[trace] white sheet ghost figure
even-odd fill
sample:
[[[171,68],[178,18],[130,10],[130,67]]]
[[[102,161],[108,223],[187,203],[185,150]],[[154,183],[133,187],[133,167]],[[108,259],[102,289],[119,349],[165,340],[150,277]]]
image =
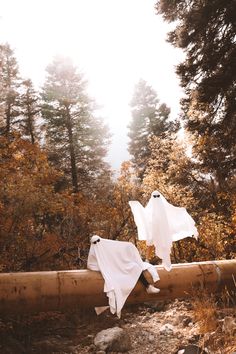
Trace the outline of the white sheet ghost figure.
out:
[[[193,237],[197,238],[198,234],[197,228],[195,227],[195,223],[191,216],[187,213],[186,209],[182,207],[176,207],[170,204],[159,191],[154,191],[146,207],[144,207],[137,201],[128,201],[131,208],[138,231],[138,240],[146,240],[147,246],[154,245],[156,255],[162,259],[162,263],[165,269],[169,271],[171,270],[171,262],[170,257],[172,242],[188,237]]]
[[[154,283],[160,279],[155,267],[145,262],[143,262],[135,245],[129,242],[121,241],[116,241],[102,238],[96,235],[93,235],[90,240],[91,244],[88,257],[87,264],[88,269],[101,272],[105,282],[104,287],[104,292],[106,292],[111,313],[120,317],[122,309],[127,298],[132,290],[135,286],[143,270],[148,270],[152,276]],[[98,315],[108,307],[97,307],[95,309]]]

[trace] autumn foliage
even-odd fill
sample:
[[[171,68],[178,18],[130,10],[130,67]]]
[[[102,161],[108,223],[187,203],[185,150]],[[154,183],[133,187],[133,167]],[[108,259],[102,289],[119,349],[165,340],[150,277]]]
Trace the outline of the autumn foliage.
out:
[[[190,238],[174,243],[172,251],[172,262],[186,262],[216,259],[233,258],[235,254],[235,212],[236,198],[234,192],[218,192],[212,197],[209,183],[208,197],[198,184],[191,182],[192,169],[188,175],[189,163],[187,156],[183,154],[183,146],[176,141],[172,141],[172,150],[167,141],[155,139],[149,144],[154,154],[150,161],[143,181],[141,185],[135,176],[134,170],[130,162],[123,163],[120,176],[115,182],[100,185],[100,193],[104,187],[102,194],[97,192],[90,196],[80,193],[74,193],[69,189],[57,190],[57,184],[63,174],[51,166],[45,153],[39,146],[21,138],[17,132],[8,137],[0,137],[0,245],[1,259],[0,263],[1,271],[24,271],[56,269],[86,268],[86,259],[89,246],[89,236],[94,233],[113,239],[126,240],[136,243],[142,255],[145,255],[145,244],[137,241],[137,232],[128,203],[129,200],[138,199],[145,205],[149,198],[152,190],[159,189],[172,204],[186,207],[196,221],[200,237],[197,241]],[[153,253],[153,261],[158,262]],[[158,159],[156,153],[157,147],[159,152]],[[78,258],[78,246],[81,252]],[[204,198],[200,197],[204,192]]]
[[[69,254],[77,254],[77,248],[83,240],[79,237],[78,228],[82,236],[83,226],[86,213],[77,206],[82,204],[80,195],[74,196],[66,191],[59,193],[55,191],[56,183],[61,174],[49,165],[46,154],[39,147],[22,138],[17,134],[12,134],[11,138],[0,137],[0,207],[0,241],[1,259],[0,263],[1,271],[16,271],[40,269],[52,269],[63,267],[67,268],[73,266],[70,259]]]
[[[50,66],[52,75],[45,84],[41,103],[31,81],[20,79],[16,60],[13,52],[8,45],[0,45],[0,52],[0,255],[0,272],[85,268],[90,243],[89,239],[91,235],[95,234],[112,239],[134,242],[139,248],[141,255],[145,255],[145,243],[137,241],[137,231],[128,202],[132,200],[139,200],[144,206],[149,199],[152,191],[158,189],[171,204],[186,208],[195,221],[199,232],[198,241],[190,237],[174,243],[171,256],[173,262],[186,262],[234,258],[236,253],[236,183],[231,153],[224,146],[216,148],[216,140],[209,130],[202,134],[199,129],[193,130],[188,128],[184,135],[179,130],[180,122],[169,120],[170,109],[164,104],[159,105],[159,100],[155,92],[146,82],[141,80],[137,87],[132,103],[132,122],[129,134],[131,159],[122,163],[119,176],[115,179],[108,164],[104,159],[109,139],[107,128],[95,115],[93,102],[86,94],[84,83],[76,69],[70,62],[61,60]],[[196,121],[200,118],[195,106],[188,111],[189,118]],[[160,263],[153,251],[153,263]],[[218,161],[228,162],[221,166]],[[54,80],[54,74],[58,75],[58,79]],[[76,72],[76,81],[72,80]],[[64,78],[68,85],[64,85]]]

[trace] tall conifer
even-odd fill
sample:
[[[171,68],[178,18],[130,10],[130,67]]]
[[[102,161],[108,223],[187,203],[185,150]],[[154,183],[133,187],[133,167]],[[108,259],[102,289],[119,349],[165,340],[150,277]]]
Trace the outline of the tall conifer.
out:
[[[20,114],[19,101],[19,93],[20,81],[17,62],[14,56],[14,53],[9,44],[0,45],[0,65],[1,69],[0,73],[1,87],[2,89],[0,97],[0,109],[2,113],[1,127],[1,131],[4,135],[8,136],[10,132],[14,129],[14,125],[18,122],[18,118]]]
[[[192,0],[188,1],[184,0],[177,1],[161,0],[156,3],[158,13],[162,14],[166,21],[177,23],[176,27],[169,35],[169,41],[175,46],[183,49],[186,54],[186,59],[176,68],[187,97],[182,101],[183,113],[187,129],[195,135],[195,143],[193,152],[200,161],[202,172],[210,174],[214,183],[221,191],[229,187],[236,170],[236,146],[235,142],[236,132],[236,42],[236,4],[235,0],[224,1],[220,0],[208,0],[204,1]]]
[[[142,180],[151,152],[149,145],[149,139],[154,136],[164,136],[169,131],[175,131],[177,127],[175,123],[169,120],[170,110],[166,104],[160,104],[155,90],[144,80],[140,80],[136,86],[131,103],[132,113],[132,120],[129,126],[129,131],[128,135],[130,139],[129,146],[129,153],[131,154],[135,169],[136,169],[138,177]]]
[[[106,147],[108,136],[107,130],[102,120],[97,118],[94,113],[95,106],[93,101],[91,100],[86,92],[86,83],[83,77],[72,63],[70,59],[64,58],[56,58],[51,65],[48,66],[47,71],[48,75],[42,91],[43,106],[42,107],[42,115],[45,120],[46,134],[46,142],[51,160],[57,167],[64,171],[66,176],[70,175],[74,192],[88,188],[99,175],[106,166],[103,159],[106,154]]]
[[[37,126],[38,124],[36,120],[39,118],[40,107],[39,106],[39,98],[36,91],[34,90],[33,85],[31,80],[26,80],[22,82],[22,89],[23,91],[20,98],[21,110],[22,119],[20,123],[20,129],[23,135],[24,136],[29,137],[30,140],[33,145],[36,141],[38,137]]]

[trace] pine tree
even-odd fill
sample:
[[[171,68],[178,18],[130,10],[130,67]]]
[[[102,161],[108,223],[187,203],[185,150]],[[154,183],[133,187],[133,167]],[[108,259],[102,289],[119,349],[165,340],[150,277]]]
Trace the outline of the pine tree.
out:
[[[203,1],[193,0],[189,1],[183,0],[177,1],[159,0],[157,4],[157,10],[169,22],[176,21],[177,25],[174,31],[169,34],[169,40],[174,46],[184,49],[187,59],[176,68],[179,75],[187,97],[182,103],[186,128],[196,136],[195,145],[193,151],[201,162],[202,173],[210,173],[217,187],[221,190],[228,188],[235,173],[236,165],[236,146],[235,142],[236,130],[236,106],[235,102],[236,90],[236,47],[235,43],[236,29],[236,0],[225,1],[217,0],[209,0]]]
[[[43,102],[42,111],[43,118],[45,119],[46,135],[46,142],[51,161],[59,168],[64,171],[66,176],[70,175],[74,192],[89,187],[99,175],[106,166],[103,159],[106,154],[106,145],[108,141],[108,132],[101,119],[95,117],[94,110],[94,103],[89,97],[86,92],[86,83],[82,76],[73,65],[70,59],[60,58],[56,58],[52,64],[48,66],[47,70],[48,76],[44,85],[42,95]]]
[[[21,111],[22,119],[20,123],[20,129],[24,137],[29,137],[32,144],[34,144],[37,140],[38,136],[37,127],[37,123],[36,121],[39,116],[40,109],[39,104],[39,98],[36,92],[33,87],[32,81],[30,80],[26,80],[22,82],[22,89],[24,90],[20,97]]]
[[[164,104],[159,104],[159,100],[155,91],[146,81],[140,80],[138,84],[136,85],[133,97],[131,102],[132,112],[132,120],[129,126],[129,131],[128,135],[130,139],[129,146],[129,152],[133,157],[132,161],[137,172],[138,177],[142,180],[148,160],[150,156],[149,139],[153,136],[164,136],[169,131],[175,131],[177,127],[176,123],[169,121],[170,109]]]
[[[3,113],[3,121],[1,125],[1,132],[7,136],[14,129],[14,124],[18,123],[18,118],[20,114],[19,105],[19,93],[20,81],[17,62],[14,56],[14,52],[13,51],[8,44],[0,45],[0,55],[1,77],[0,75],[2,90],[0,97],[0,107]]]

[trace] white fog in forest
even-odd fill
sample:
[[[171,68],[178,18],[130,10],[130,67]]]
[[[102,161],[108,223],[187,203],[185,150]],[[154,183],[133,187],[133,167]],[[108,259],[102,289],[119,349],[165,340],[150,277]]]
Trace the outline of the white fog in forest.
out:
[[[158,16],[154,7],[156,1],[152,0],[30,0],[2,0],[0,14],[0,43],[8,42],[14,51],[18,62],[21,75],[27,78],[31,78],[34,84],[38,89],[43,84],[45,76],[45,68],[53,59],[55,55],[69,56],[88,81],[88,94],[94,98],[100,107],[99,114],[109,126],[112,136],[112,142],[109,153],[108,159],[114,169],[118,169],[121,162],[129,158],[127,150],[127,127],[131,119],[130,104],[135,84],[142,78],[155,89],[161,102],[165,102],[171,109],[171,117],[175,118],[179,111],[179,100],[181,96],[181,91],[174,67],[183,59],[183,53],[166,42],[167,32],[172,28]]]

